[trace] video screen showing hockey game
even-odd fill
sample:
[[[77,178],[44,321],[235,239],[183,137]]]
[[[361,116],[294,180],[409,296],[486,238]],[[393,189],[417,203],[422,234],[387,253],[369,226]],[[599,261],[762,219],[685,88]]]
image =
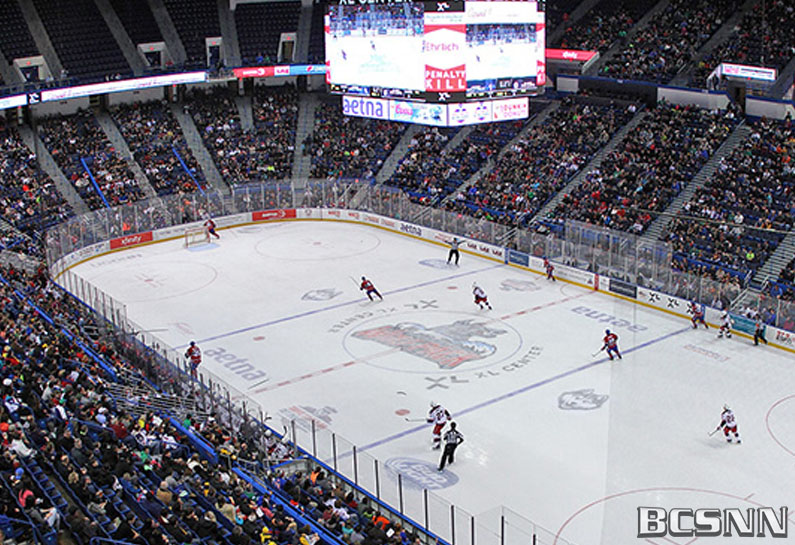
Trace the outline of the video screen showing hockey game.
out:
[[[332,92],[370,95],[372,88],[398,88],[418,94],[425,91],[423,68],[419,62],[422,54],[424,26],[424,4],[415,2],[375,4],[331,4],[326,19],[326,61],[329,71],[328,77]]]
[[[544,83],[545,71],[544,13],[539,11],[537,2],[466,2],[465,12],[466,28],[466,47],[467,98],[501,97],[534,93]]]
[[[326,59],[329,90],[334,93],[390,98],[421,99],[432,102],[457,102],[468,99],[503,98],[537,93],[545,82],[545,64],[544,13],[536,1],[487,1],[405,2],[361,3],[342,0],[330,5],[326,20]]]
[[[533,59],[537,57],[536,52],[537,37],[535,24],[488,24],[468,25],[466,38],[467,46],[467,95],[472,96],[487,96],[500,91],[516,91],[516,94],[525,94],[536,88],[537,64],[533,62],[516,62],[516,59]]]

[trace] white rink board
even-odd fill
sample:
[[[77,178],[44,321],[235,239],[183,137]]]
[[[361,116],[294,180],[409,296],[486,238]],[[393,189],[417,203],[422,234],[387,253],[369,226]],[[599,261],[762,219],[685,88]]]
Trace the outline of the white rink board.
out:
[[[446,267],[447,249],[382,229],[342,222],[295,221],[250,225],[222,230],[220,242],[184,250],[181,238],[99,256],[76,266],[73,271],[127,305],[128,316],[146,329],[164,329],[159,337],[176,348],[195,338],[205,354],[204,366],[282,417],[311,415],[383,462],[436,464],[439,452],[430,450],[430,428],[404,420],[424,417],[431,399],[449,407],[466,438],[444,483],[434,493],[476,515],[503,504],[574,543],[616,545],[646,543],[636,538],[636,506],[711,507],[793,506],[795,439],[795,377],[792,354],[738,339],[717,339],[715,329],[693,331],[683,319],[572,284],[547,282],[542,276],[505,265],[503,255],[489,260],[462,253],[460,268]],[[724,402],[733,406],[744,442],[739,447],[707,434],[716,427]],[[606,324],[614,324],[625,359],[610,364],[598,353]],[[369,303],[355,284],[365,274],[384,295],[384,302]],[[487,291],[494,311],[479,311],[472,301],[471,286],[474,280]],[[399,348],[406,335],[415,342]],[[746,538],[742,543],[774,542]],[[250,366],[229,364],[244,359]]]

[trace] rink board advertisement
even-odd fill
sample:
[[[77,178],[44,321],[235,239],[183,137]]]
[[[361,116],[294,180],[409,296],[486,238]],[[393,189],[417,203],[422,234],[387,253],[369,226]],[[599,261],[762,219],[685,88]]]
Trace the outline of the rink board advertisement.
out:
[[[329,3],[324,22],[328,90],[332,93],[433,102],[459,102],[465,100],[501,98],[539,94],[546,82],[545,37],[545,16],[542,3],[531,0],[485,2],[456,0],[424,2],[336,0]]]

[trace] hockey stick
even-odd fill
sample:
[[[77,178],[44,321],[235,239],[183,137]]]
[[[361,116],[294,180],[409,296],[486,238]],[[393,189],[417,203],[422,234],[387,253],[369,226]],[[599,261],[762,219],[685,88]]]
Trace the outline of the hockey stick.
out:
[[[357,288],[360,288],[360,284],[351,276],[349,276],[349,277],[354,284],[355,284]]]
[[[411,419],[407,417],[405,417],[405,420],[408,422],[424,422],[427,421],[423,418],[419,418]]]
[[[592,354],[592,357],[596,357],[599,353],[605,349],[605,346],[603,346],[600,350]]]
[[[720,427],[717,428],[708,434],[709,437],[711,437],[720,430]]]

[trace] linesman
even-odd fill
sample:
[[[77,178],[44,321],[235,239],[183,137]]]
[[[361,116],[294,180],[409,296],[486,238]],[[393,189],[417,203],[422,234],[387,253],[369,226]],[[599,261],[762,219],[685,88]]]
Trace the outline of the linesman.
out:
[[[454,461],[454,453],[458,446],[464,441],[464,436],[455,428],[457,427],[455,422],[450,422],[450,428],[444,435],[445,446],[443,452],[438,471],[442,472],[446,464],[452,464]]]

